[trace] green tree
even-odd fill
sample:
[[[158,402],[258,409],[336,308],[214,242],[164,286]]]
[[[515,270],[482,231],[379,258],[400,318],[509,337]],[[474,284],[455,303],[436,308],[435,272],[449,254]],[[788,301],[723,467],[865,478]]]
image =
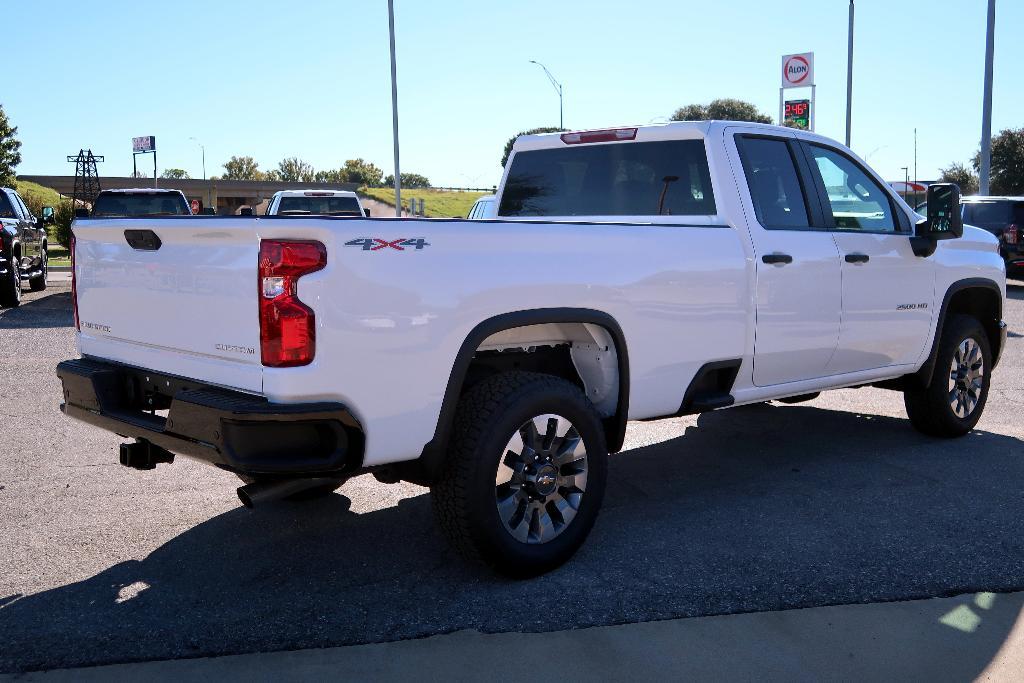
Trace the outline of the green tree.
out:
[[[191,176],[184,169],[176,168],[164,169],[164,171],[160,177],[167,179],[190,179]]]
[[[313,177],[313,181],[317,183],[332,184],[336,184],[345,183],[346,174],[344,169],[333,169],[331,170],[324,170],[316,171]]]
[[[512,150],[514,144],[517,138],[524,135],[529,135],[549,133],[560,132],[565,132],[567,129],[554,127],[541,127],[519,132],[510,138],[505,145],[501,161],[501,167],[504,168]]]
[[[414,173],[407,173],[403,172],[401,175],[401,182],[402,188],[416,189],[423,188],[430,188],[431,184],[428,178],[420,174]],[[394,174],[389,174],[383,181],[384,187],[392,187],[394,184]]]
[[[232,156],[230,160],[222,165],[225,170],[223,177],[225,179],[248,180],[263,180],[265,176],[259,169],[257,164],[251,156]]]
[[[773,118],[759,111],[755,105],[741,100],[730,98],[721,98],[714,100],[708,104],[690,104],[676,110],[670,119],[674,121],[692,121],[719,120],[740,121],[773,124]]]
[[[1017,129],[1005,129],[992,138],[991,158],[990,191],[992,195],[1024,195],[1024,128]],[[980,172],[980,152],[974,156],[973,165],[975,170]]]
[[[315,172],[312,165],[296,157],[290,157],[284,159],[278,163],[277,176],[275,179],[288,182],[313,182],[315,176]]]
[[[979,180],[978,175],[965,165],[958,163],[954,163],[949,166],[940,170],[940,175],[939,182],[948,183],[954,183],[958,185],[963,195],[970,195],[977,194],[979,189]]]
[[[16,139],[17,127],[11,126],[2,105],[0,105],[0,186],[13,186],[15,181],[15,169],[20,163],[22,159],[20,148],[22,143]]]
[[[362,158],[345,160],[345,164],[342,170],[344,174],[344,182],[358,183],[363,186],[374,187],[378,187],[382,185],[384,175],[382,170],[377,167],[373,164],[362,159]]]

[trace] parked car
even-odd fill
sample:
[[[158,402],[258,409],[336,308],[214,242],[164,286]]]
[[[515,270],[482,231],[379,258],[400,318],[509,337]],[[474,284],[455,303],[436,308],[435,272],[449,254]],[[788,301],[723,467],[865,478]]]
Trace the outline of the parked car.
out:
[[[497,193],[498,217],[485,231],[469,220],[194,219],[77,219],[75,290],[80,358],[59,364],[65,414],[131,439],[120,447],[121,464],[147,470],[185,454],[235,473],[245,482],[238,495],[247,506],[275,497],[325,494],[356,473],[371,472],[382,482],[405,480],[430,486],[436,520],[459,552],[515,576],[537,575],[566,561],[583,543],[597,517],[608,478],[608,454],[622,449],[627,421],[679,416],[778,399],[790,403],[809,400],[823,390],[871,385],[902,392],[911,425],[926,434],[953,438],[970,432],[985,409],[991,376],[1005,345],[1005,273],[993,234],[962,225],[956,185],[931,185],[928,217],[922,221],[867,165],[844,146],[813,133],[751,123],[680,123],[519,137]],[[129,226],[138,238],[133,246],[124,237]]]
[[[1009,271],[1018,271],[1024,267],[1024,197],[969,196],[962,199],[963,221],[968,224],[982,228],[998,237],[1000,252]]]
[[[137,217],[150,217],[166,215],[192,215],[189,203],[181,191],[172,189],[143,188],[102,190],[94,201],[91,216],[98,218]]]
[[[10,308],[20,306],[23,281],[27,281],[32,292],[46,289],[48,271],[47,258],[47,236],[46,225],[53,222],[53,210],[50,206],[42,219],[33,215],[19,194],[11,188],[0,188],[0,307]]]
[[[495,217],[497,208],[496,199],[496,195],[486,195],[479,198],[474,204],[467,217],[472,220],[485,219],[490,219]]]
[[[275,192],[269,203],[265,215],[272,216],[350,216],[369,217],[369,210],[363,208],[357,194],[350,191],[324,190],[314,190],[291,190]]]

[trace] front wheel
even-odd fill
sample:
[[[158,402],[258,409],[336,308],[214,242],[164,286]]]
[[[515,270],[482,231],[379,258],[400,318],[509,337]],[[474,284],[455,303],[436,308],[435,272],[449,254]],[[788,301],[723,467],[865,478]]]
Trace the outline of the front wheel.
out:
[[[564,379],[536,373],[512,372],[498,374],[474,386],[460,401],[456,414],[453,438],[445,465],[430,493],[437,521],[455,548],[466,558],[480,561],[502,573],[516,577],[530,577],[549,571],[567,561],[584,542],[596,519],[602,501],[607,475],[607,449],[601,422],[592,404],[578,387]]]
[[[18,259],[17,255],[12,255],[8,262],[7,274],[0,276],[0,307],[7,308],[11,308],[18,307],[21,302],[21,277]]]
[[[968,315],[956,315],[946,322],[941,336],[933,374],[928,388],[915,388],[904,391],[905,406],[911,422],[916,429],[928,435],[949,438],[963,436],[973,429],[982,415],[989,391],[992,362],[988,337],[978,320]]]
[[[48,269],[48,257],[44,248],[41,258],[41,274],[29,280],[30,290],[34,292],[44,291],[47,287]]]

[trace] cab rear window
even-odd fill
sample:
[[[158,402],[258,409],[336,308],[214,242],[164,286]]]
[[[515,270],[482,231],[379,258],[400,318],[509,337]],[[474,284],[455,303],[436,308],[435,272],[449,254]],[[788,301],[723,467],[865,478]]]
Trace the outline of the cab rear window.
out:
[[[101,193],[96,199],[92,213],[92,217],[132,217],[170,215],[191,215],[191,211],[183,196],[175,193]]]
[[[665,215],[688,216],[717,214],[704,143],[698,139],[655,142],[596,144],[520,152],[514,155],[503,192],[499,215],[514,217],[560,216],[652,216]]]
[[[305,197],[282,197],[277,211],[278,215],[328,215],[351,216],[362,216],[357,198],[343,196],[327,197],[303,196]]]

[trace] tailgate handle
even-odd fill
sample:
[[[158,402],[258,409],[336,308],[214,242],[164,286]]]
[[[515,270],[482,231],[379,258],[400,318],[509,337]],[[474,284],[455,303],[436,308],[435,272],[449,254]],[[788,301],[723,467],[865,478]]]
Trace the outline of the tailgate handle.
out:
[[[131,230],[124,230],[124,235],[128,244],[135,250],[152,251],[158,250],[162,245],[160,238],[151,230]]]

